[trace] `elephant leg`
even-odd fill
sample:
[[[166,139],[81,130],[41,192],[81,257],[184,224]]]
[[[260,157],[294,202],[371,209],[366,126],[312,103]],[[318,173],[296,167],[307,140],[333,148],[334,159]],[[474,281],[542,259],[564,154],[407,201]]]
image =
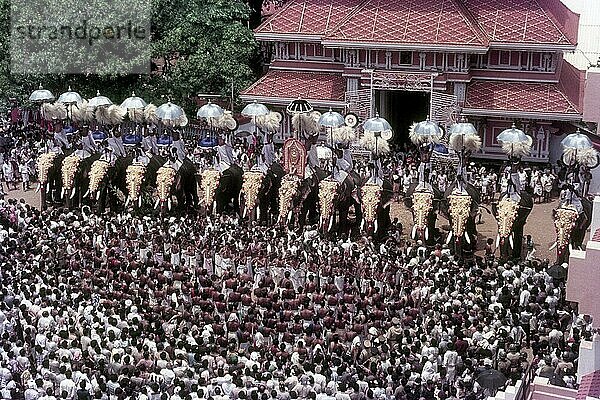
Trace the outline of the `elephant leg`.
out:
[[[342,203],[339,209],[338,222],[337,230],[340,234],[341,235],[345,235],[349,232],[351,228],[350,226],[350,222],[348,218],[349,212],[349,204],[343,204]]]

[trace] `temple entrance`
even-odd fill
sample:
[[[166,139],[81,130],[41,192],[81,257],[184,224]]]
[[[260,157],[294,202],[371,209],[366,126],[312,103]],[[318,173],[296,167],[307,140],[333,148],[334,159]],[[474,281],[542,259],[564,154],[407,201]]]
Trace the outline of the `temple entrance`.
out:
[[[389,122],[394,130],[394,137],[393,142],[400,146],[410,142],[409,137],[409,130],[411,125],[415,122],[424,121],[428,116],[430,108],[430,92],[420,91],[386,90],[377,90],[375,93],[375,107],[379,114]]]

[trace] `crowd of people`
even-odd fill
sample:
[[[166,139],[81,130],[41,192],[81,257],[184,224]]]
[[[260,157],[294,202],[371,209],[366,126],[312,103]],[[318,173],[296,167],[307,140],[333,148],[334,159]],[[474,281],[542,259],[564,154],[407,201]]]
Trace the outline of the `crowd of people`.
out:
[[[553,383],[574,388],[579,341],[592,336],[590,318],[578,315],[573,305],[564,301],[564,283],[548,275],[549,261],[499,263],[492,260],[467,262],[457,259],[444,245],[429,249],[422,244],[392,238],[377,244],[365,237],[352,241],[324,240],[312,225],[295,232],[240,222],[237,218],[186,215],[164,219],[126,214],[94,216],[86,207],[80,210],[54,209],[41,212],[22,201],[1,201],[0,260],[2,299],[0,306],[0,395],[4,398],[46,399],[297,399],[480,399],[499,389],[477,381],[483,370],[498,369],[513,383],[529,368],[553,376]]]

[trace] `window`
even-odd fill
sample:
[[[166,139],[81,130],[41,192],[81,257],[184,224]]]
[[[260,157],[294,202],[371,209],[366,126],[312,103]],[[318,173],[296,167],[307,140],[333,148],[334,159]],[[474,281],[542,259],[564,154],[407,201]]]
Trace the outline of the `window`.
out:
[[[399,64],[402,65],[412,65],[412,52],[405,51],[401,51],[400,53],[400,57]]]
[[[500,51],[499,64],[500,65],[510,65],[510,51]]]

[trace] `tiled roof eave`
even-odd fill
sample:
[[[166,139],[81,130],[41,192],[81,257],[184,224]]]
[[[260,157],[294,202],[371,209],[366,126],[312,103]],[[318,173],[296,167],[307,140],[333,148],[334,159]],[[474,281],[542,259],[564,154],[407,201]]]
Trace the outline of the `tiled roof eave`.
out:
[[[541,120],[573,121],[581,121],[584,117],[578,112],[548,112],[536,111],[514,110],[474,108],[465,107],[462,110],[463,115],[513,118],[525,118]]]
[[[575,51],[578,46],[570,44],[564,43],[565,44],[557,43],[527,42],[489,41],[489,48],[492,49],[522,50],[530,50],[547,51],[551,50],[562,51]]]
[[[317,35],[294,33],[293,32],[287,33],[263,32],[255,32],[254,35],[256,40],[267,41],[278,41],[301,42],[320,42],[322,39],[322,35]]]
[[[328,39],[326,38],[322,40],[323,47],[334,48],[356,48],[379,49],[395,49],[418,50],[447,51],[445,50],[474,53],[479,53],[483,54],[488,51],[488,47],[485,45],[456,44],[413,43],[400,43],[373,41],[360,41],[333,39]]]

